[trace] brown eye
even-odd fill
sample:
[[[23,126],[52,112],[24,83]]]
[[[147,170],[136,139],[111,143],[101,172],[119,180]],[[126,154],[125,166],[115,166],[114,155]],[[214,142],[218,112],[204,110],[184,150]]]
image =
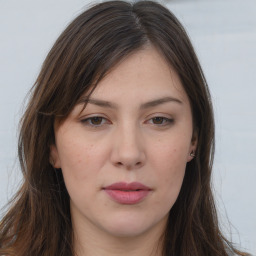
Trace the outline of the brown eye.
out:
[[[103,118],[101,117],[94,117],[90,118],[90,123],[93,125],[100,125],[102,122]]]
[[[99,116],[95,116],[91,117],[81,120],[81,123],[84,125],[91,127],[96,127],[94,128],[100,127],[104,125],[109,123],[109,122],[106,118]]]
[[[162,117],[156,117],[152,118],[153,123],[156,124],[162,124],[164,120],[164,118]]]
[[[173,119],[165,118],[167,117],[156,116],[158,117],[154,117],[150,119],[150,123],[154,125],[161,126],[165,126],[173,124],[174,120]]]

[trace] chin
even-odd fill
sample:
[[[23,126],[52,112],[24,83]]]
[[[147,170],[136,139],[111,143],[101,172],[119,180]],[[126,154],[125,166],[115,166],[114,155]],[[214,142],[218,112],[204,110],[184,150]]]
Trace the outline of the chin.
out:
[[[106,231],[110,234],[115,237],[122,238],[133,238],[142,235],[156,228],[161,228],[159,229],[163,230],[166,224],[165,218],[163,219],[148,218],[147,219],[145,215],[143,216],[124,216],[120,218],[113,218],[112,221],[106,222],[105,223],[105,231]]]
[[[106,231],[114,237],[121,238],[133,238],[141,235],[145,233],[148,229],[148,227],[143,227],[136,225],[129,225],[131,224],[123,225],[118,225],[117,223],[117,225],[110,227],[108,227]]]

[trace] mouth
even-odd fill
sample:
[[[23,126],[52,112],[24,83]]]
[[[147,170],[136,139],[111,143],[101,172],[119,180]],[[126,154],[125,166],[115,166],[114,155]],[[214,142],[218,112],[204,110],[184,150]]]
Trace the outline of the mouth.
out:
[[[120,204],[128,204],[130,205],[139,203],[145,199],[152,189],[148,187],[141,183],[137,182],[128,183],[122,182],[117,182],[119,183],[110,184],[112,185],[103,188],[103,189],[111,199]]]

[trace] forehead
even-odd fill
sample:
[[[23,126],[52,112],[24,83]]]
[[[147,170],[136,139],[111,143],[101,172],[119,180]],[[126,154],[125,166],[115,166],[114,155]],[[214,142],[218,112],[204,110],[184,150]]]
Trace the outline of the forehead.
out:
[[[181,82],[177,73],[159,52],[151,46],[144,49],[138,50],[122,60],[99,82],[91,95],[92,98],[99,98],[108,101],[115,101],[121,103],[130,99],[130,105],[136,101],[145,101],[166,96],[169,97],[176,97],[184,102],[188,102],[188,98],[184,90]]]

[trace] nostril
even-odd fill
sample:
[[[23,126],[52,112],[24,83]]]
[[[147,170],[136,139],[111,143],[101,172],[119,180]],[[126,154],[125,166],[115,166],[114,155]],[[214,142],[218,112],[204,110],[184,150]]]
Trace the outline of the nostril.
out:
[[[118,161],[120,162],[116,162],[116,166],[122,167],[125,166],[129,169],[133,169],[135,167],[139,167],[143,164],[142,163],[141,161],[135,163],[134,165],[132,164],[128,165],[130,164],[125,164],[125,163]]]

